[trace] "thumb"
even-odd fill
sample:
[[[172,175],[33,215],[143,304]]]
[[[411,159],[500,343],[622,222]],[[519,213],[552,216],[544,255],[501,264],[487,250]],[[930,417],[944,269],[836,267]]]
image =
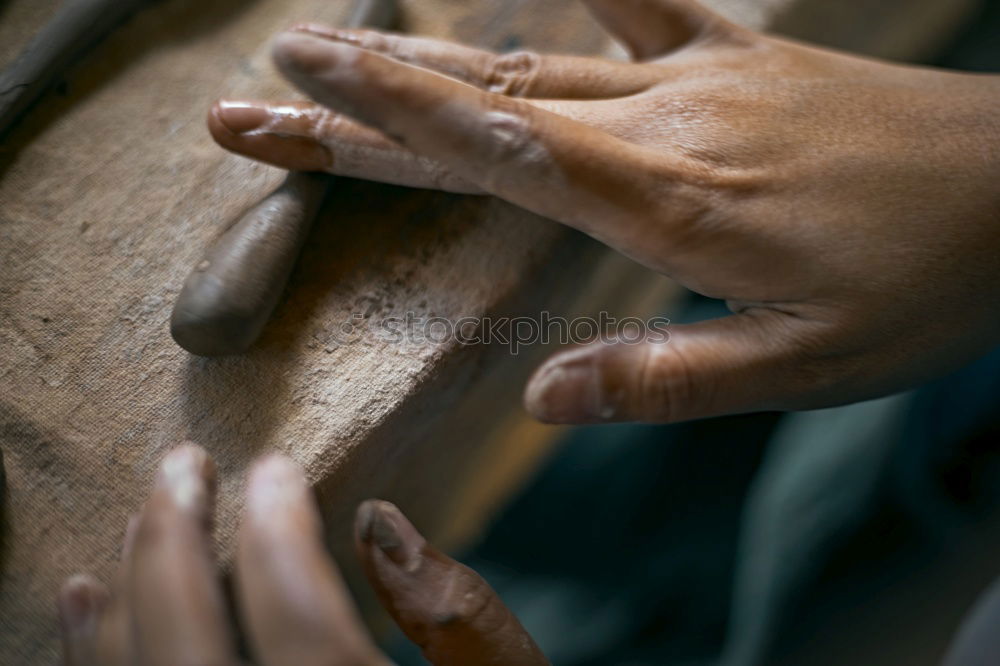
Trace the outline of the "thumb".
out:
[[[710,32],[734,27],[721,17],[694,0],[584,0],[585,4],[606,29],[626,45],[636,60],[644,60],[657,57],[679,48]]]
[[[555,355],[535,372],[525,391],[525,406],[530,413],[543,422],[573,424],[627,422],[669,423],[718,415],[780,408],[789,395],[795,356],[774,320],[780,313],[742,314],[697,324],[672,327],[668,340],[638,342],[600,341]]]

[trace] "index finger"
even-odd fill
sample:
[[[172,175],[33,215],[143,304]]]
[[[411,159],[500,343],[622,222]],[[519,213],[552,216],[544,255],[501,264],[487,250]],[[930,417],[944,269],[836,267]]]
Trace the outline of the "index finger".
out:
[[[401,63],[352,46],[299,33],[284,33],[275,40],[274,59],[285,75],[317,101],[377,129],[413,151],[436,160],[484,190],[538,214],[563,222],[629,253],[643,250],[639,225],[649,225],[650,211],[672,205],[689,173],[685,160],[617,139],[604,132],[506,96],[490,93],[426,70]]]

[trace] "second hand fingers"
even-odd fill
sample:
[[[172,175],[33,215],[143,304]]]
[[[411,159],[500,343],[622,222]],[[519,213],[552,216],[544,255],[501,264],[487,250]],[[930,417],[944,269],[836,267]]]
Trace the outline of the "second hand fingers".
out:
[[[229,664],[235,662],[233,643],[226,606],[211,553],[210,526],[214,502],[214,467],[204,451],[194,446],[186,445],[173,450],[163,461],[153,492],[140,517],[130,549],[130,577],[128,593],[138,660],[146,666],[173,666],[179,663]]]
[[[322,543],[320,518],[301,472],[286,458],[275,456],[256,464],[248,484],[247,513],[240,534],[236,563],[236,588],[255,654],[263,666],[343,666],[388,664],[371,643],[350,601],[350,597]]]
[[[499,664],[516,664],[520,666],[541,666],[549,663],[523,627],[484,580],[479,575],[430,546],[396,507],[386,502],[367,501],[358,509],[355,530],[355,543],[366,574],[384,606],[406,635],[421,647],[426,658],[435,666],[483,666]]]

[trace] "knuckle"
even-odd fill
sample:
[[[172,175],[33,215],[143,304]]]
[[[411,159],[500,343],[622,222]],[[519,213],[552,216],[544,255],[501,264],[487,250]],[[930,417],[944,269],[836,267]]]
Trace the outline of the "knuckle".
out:
[[[662,248],[663,256],[692,256],[718,243],[721,235],[730,233],[744,225],[746,206],[761,203],[773,189],[770,183],[756,175],[734,170],[679,168],[675,165],[666,165],[662,170],[653,170],[652,178],[662,184],[657,191],[663,195],[650,202],[648,210],[656,211],[655,219],[667,233],[664,237],[669,239],[669,245]]]
[[[653,203],[656,211],[656,219],[665,231],[664,237],[670,244],[661,248],[664,257],[690,256],[699,252],[709,243],[716,239],[716,234],[729,226],[727,207],[721,205],[718,197],[711,191],[699,186],[676,182],[666,186],[668,195]]]
[[[518,167],[530,168],[537,165],[546,154],[538,137],[532,116],[519,101],[495,94],[490,100],[488,109],[484,116],[485,127],[482,159],[493,167],[487,175],[490,186],[497,185],[496,180],[500,174],[510,173]]]
[[[696,376],[683,351],[672,341],[668,344],[647,345],[638,380],[638,398],[643,414],[652,420],[672,422],[696,413],[710,402],[713,390],[710,378]]]
[[[337,136],[344,126],[346,120],[344,116],[325,107],[320,107],[309,126],[308,132],[310,137],[318,141]]]
[[[871,369],[871,359],[866,360],[855,353],[857,343],[850,340],[841,327],[775,313],[769,317],[765,327],[768,337],[759,339],[759,344],[765,348],[775,386],[772,390],[772,400],[765,408],[788,410],[815,409],[834,405],[849,387],[859,385]]]
[[[497,612],[500,606],[494,593],[480,576],[464,566],[453,571],[448,575],[451,579],[448,588],[450,592],[439,606],[430,614],[429,620],[435,628],[446,629],[475,625],[478,631],[488,633],[503,626],[506,613]]]
[[[486,87],[489,91],[510,96],[519,96],[527,94],[542,65],[542,58],[539,54],[528,51],[520,51],[496,56],[488,60],[483,78]]]

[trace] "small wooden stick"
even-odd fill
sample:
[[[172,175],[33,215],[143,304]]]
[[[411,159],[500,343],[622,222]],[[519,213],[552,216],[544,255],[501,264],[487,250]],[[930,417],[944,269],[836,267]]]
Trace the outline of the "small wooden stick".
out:
[[[181,347],[193,354],[201,356],[222,356],[243,353],[256,341],[278,303],[327,191],[330,178],[322,175],[292,172],[281,186],[231,226],[209,248],[206,255],[186,281],[175,305],[171,319],[171,335]],[[349,22],[349,27],[375,27],[389,29],[396,19],[397,0],[361,0]]]
[[[0,74],[0,136],[4,135],[13,124],[57,79],[69,67],[135,11],[154,0],[67,0],[12,64]]]

